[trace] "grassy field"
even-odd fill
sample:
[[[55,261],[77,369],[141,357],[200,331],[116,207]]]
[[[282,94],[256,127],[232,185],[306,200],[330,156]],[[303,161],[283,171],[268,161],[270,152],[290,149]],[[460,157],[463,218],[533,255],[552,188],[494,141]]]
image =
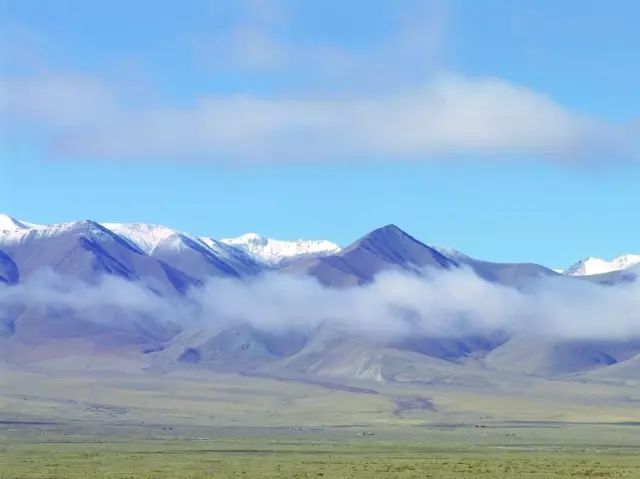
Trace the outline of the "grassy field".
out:
[[[120,371],[79,371],[5,368],[0,375],[0,479],[29,478],[65,479],[82,478],[248,478],[252,477],[331,478],[475,478],[528,477],[533,478],[640,477],[640,413],[637,407],[640,391],[637,384],[617,385],[535,380],[495,384],[487,389],[444,385],[308,383],[197,371],[162,374]]]
[[[506,424],[483,427],[468,425],[443,425],[391,428],[232,428],[147,426],[143,427],[117,426],[72,431],[78,426],[22,424],[5,424],[0,439],[0,478],[47,478],[51,479],[96,478],[239,478],[243,477],[338,478],[491,478],[528,477],[533,478],[640,477],[640,427],[633,425]]]

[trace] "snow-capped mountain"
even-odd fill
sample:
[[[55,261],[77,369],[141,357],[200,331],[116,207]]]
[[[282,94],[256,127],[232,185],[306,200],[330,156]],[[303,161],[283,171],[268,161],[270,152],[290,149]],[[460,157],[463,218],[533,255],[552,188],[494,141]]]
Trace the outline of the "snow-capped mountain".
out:
[[[26,222],[15,219],[5,214],[0,214],[0,245],[4,243],[10,243],[18,241],[32,230],[37,229],[44,229],[44,225],[39,225]]]
[[[478,260],[453,249],[427,245],[392,224],[371,231],[344,248],[325,240],[282,241],[251,234],[224,240],[200,237],[159,225],[142,224],[102,223],[89,220],[49,225],[36,225],[0,214],[0,288],[38,285],[40,281],[63,277],[65,287],[101,284],[106,278],[115,279],[108,287],[123,287],[122,279],[153,293],[152,298],[166,298],[169,304],[188,304],[191,309],[200,290],[213,277],[252,282],[261,271],[311,277],[331,289],[350,288],[372,283],[381,271],[403,271],[415,275],[464,268],[472,269],[479,278],[527,293],[542,277],[553,276],[555,285],[583,282],[585,278],[573,276],[601,273],[640,264],[640,256],[626,255],[611,261],[588,259],[571,268],[564,276],[539,265],[527,263],[497,263]],[[372,338],[357,331],[344,331],[331,322],[313,330],[270,330],[237,321],[195,334],[189,324],[175,323],[147,310],[113,305],[88,311],[83,304],[40,304],[22,300],[0,307],[0,340],[30,347],[56,339],[82,338],[107,348],[112,345],[158,354],[160,364],[208,364],[240,371],[264,366],[271,373],[319,374],[361,376],[361,368],[352,368],[363,356],[373,367],[377,380],[412,377],[433,361],[459,361],[485,357],[492,368],[506,369],[521,368],[528,373],[555,374],[574,373],[619,362],[640,353],[640,337],[631,341],[575,341],[561,344],[533,343],[527,348],[504,331],[432,337],[418,330],[412,338]],[[638,279],[638,267],[596,276],[586,276],[586,280],[612,286]],[[44,270],[50,270],[55,276],[37,276]],[[121,290],[109,290],[109,298]]]
[[[11,231],[29,228],[28,224],[15,219],[9,216],[4,214],[0,214],[0,231]]]
[[[90,231],[93,239],[99,236],[116,238],[141,254],[155,258],[200,280],[219,275],[240,276],[255,274],[266,268],[283,266],[299,259],[313,258],[338,252],[340,249],[336,244],[322,240],[317,241],[311,240],[286,241],[270,239],[254,234],[245,235],[239,238],[220,240],[208,237],[199,237],[161,225],[141,223],[112,223],[74,222],[46,225],[35,224],[17,220],[7,215],[0,215],[0,250],[14,249],[22,245],[24,250],[35,241],[49,238],[53,240],[50,249],[55,250],[55,239],[69,233],[73,235],[79,230]],[[94,225],[89,228],[79,228],[80,223]]]
[[[290,241],[278,240],[261,236],[255,233],[248,233],[236,238],[232,238],[222,239],[221,242],[241,249],[258,261],[269,266],[282,266],[297,260],[319,257],[338,253],[341,249],[338,245],[326,240],[302,240]]]
[[[199,237],[161,225],[141,223],[95,223],[103,228],[90,228],[94,236],[108,236],[110,232],[141,253],[158,259],[179,269],[193,269],[188,273],[201,280],[212,274],[229,274],[236,276],[256,273],[263,269],[280,268],[308,260],[335,256],[345,250],[329,240],[300,240],[290,241],[273,239],[253,233],[248,233],[238,237],[219,240],[209,237]],[[19,220],[5,214],[0,214],[0,250],[39,239],[56,238],[68,232],[77,231],[79,222],[73,222],[45,225]],[[456,264],[471,266],[480,276],[494,280],[499,276],[504,276],[504,271],[521,276],[547,274],[549,269],[536,265],[491,263],[471,258],[452,248],[429,246],[436,252]],[[581,260],[565,270],[553,270],[568,276],[589,276],[625,270],[640,264],[640,255],[626,254],[610,260],[592,257]],[[495,274],[498,268],[501,274]]]
[[[147,254],[151,254],[156,247],[164,240],[172,236],[177,234],[177,232],[164,226],[151,224],[139,223],[101,223],[104,227],[128,240],[141,250]]]
[[[636,265],[640,264],[640,255],[627,254],[615,258],[609,261],[601,258],[591,257],[579,261],[563,272],[567,275],[574,276],[581,276],[594,275],[624,270]]]
[[[103,226],[118,234],[139,248],[146,254],[159,259],[176,268],[187,271],[193,277],[203,280],[210,276],[226,275],[235,276],[242,276],[259,272],[262,268],[252,257],[240,249],[223,243],[214,239],[205,237],[199,238],[190,234],[174,230],[165,226],[140,223],[127,224],[115,223],[104,223]]]
[[[0,235],[0,249],[9,256],[17,267],[21,278],[27,278],[47,268],[58,273],[91,283],[103,275],[110,275],[133,281],[144,280],[156,291],[167,293],[184,290],[194,282],[189,276],[165,263],[149,256],[128,241],[99,224],[89,220],[23,229],[21,237],[11,236],[9,240],[4,241],[4,235]]]

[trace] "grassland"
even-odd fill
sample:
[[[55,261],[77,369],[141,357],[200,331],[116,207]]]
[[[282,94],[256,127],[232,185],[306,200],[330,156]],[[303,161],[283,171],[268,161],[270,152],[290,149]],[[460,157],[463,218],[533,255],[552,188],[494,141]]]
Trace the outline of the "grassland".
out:
[[[273,428],[263,429],[183,429],[167,431],[152,427],[127,430],[123,435],[109,433],[63,433],[52,425],[13,425],[13,430],[4,432],[0,441],[0,478],[48,478],[52,479],[95,478],[238,478],[242,477],[341,478],[487,478],[640,477],[640,445],[632,445],[635,426],[511,425],[481,428],[448,427],[375,430],[375,436],[359,436],[358,428],[299,430]]]
[[[29,478],[65,479],[84,478],[191,478],[280,477],[303,478],[487,478],[640,477],[640,418],[638,385],[499,378],[487,388],[440,384],[310,383],[199,371],[143,372],[136,370],[92,370],[29,368],[0,367],[0,479]]]

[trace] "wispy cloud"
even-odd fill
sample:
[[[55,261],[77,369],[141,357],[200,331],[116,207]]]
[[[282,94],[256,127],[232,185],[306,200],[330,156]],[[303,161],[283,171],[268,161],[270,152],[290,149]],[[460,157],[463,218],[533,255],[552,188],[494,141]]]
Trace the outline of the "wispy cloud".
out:
[[[203,96],[189,108],[158,107],[138,108],[127,107],[114,90],[97,79],[84,76],[41,76],[5,79],[1,82],[0,116],[12,119],[12,129],[22,122],[38,126],[44,130],[51,146],[64,156],[133,159],[147,158],[198,159],[227,162],[323,161],[358,158],[412,160],[427,160],[454,155],[539,155],[561,161],[592,159],[603,151],[630,154],[632,150],[631,138],[616,127],[573,112],[542,94],[495,78],[468,78],[457,76],[444,76],[420,88],[377,95],[319,96],[290,96],[220,95]]]
[[[475,77],[449,73],[440,58],[447,33],[448,13],[440,2],[412,4],[411,11],[390,21],[394,26],[359,45],[292,36],[290,13],[281,2],[255,1],[238,3],[242,8],[230,7],[236,13],[220,12],[224,24],[209,31],[190,32],[191,44],[199,59],[217,69],[249,70],[257,85],[267,69],[284,77],[304,77],[299,86],[258,93],[246,88],[236,93],[211,91],[189,92],[192,101],[182,100],[179,106],[158,97],[153,101],[133,101],[124,89],[97,76],[70,73],[50,68],[0,78],[0,138],[10,138],[26,127],[30,137],[45,144],[58,157],[130,160],[196,160],[229,163],[355,161],[447,161],[502,157],[514,162],[532,156],[562,163],[638,156],[637,136],[625,126],[610,124],[565,106],[541,92],[494,77]]]
[[[264,72],[302,78],[307,88],[324,90],[333,88],[361,90],[384,86],[398,86],[405,83],[414,84],[417,80],[442,67],[441,56],[446,37],[448,13],[440,1],[412,1],[393,9],[395,14],[385,17],[390,27],[372,38],[358,39],[367,28],[367,16],[361,17],[361,24],[351,30],[348,35],[356,41],[346,41],[327,35],[300,35],[301,23],[293,11],[281,2],[265,1],[240,1],[232,12],[227,12],[228,21],[225,26],[211,31],[196,30],[188,33],[186,43],[196,62],[211,73],[232,68],[246,69],[254,73]],[[334,15],[343,13],[341,8],[335,8]],[[373,2],[370,7],[375,10]]]

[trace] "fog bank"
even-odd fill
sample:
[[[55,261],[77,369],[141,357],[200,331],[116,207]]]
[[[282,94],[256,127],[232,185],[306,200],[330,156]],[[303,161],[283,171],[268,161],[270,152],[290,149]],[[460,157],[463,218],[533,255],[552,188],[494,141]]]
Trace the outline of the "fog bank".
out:
[[[574,278],[560,277],[542,278],[531,284],[526,292],[483,280],[468,269],[426,271],[424,276],[392,271],[381,273],[371,284],[343,289],[327,288],[312,278],[278,273],[270,273],[243,280],[212,278],[204,286],[192,289],[184,296],[161,297],[141,282],[132,282],[107,275],[95,284],[89,284],[45,270],[31,276],[18,285],[0,287],[0,310],[6,315],[18,308],[52,308],[69,311],[87,321],[108,324],[114,310],[125,312],[132,320],[143,321],[149,317],[181,328],[202,327],[214,330],[247,323],[259,329],[275,332],[308,331],[329,320],[354,333],[399,337],[418,333],[436,336],[455,337],[501,331],[513,335],[532,335],[565,339],[626,339],[640,336],[640,283],[605,286]]]

